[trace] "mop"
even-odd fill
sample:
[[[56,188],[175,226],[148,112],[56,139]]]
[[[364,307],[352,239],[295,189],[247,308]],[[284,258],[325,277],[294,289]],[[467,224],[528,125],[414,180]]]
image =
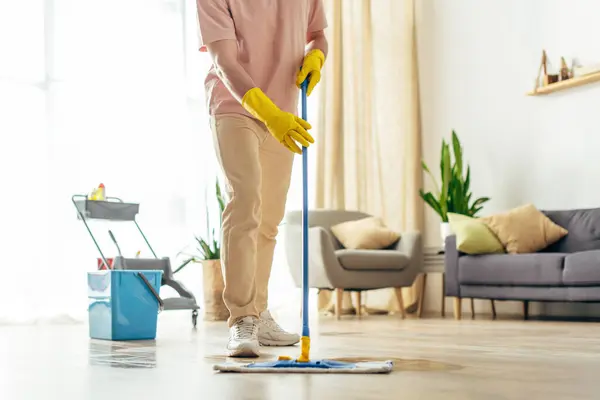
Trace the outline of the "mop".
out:
[[[307,173],[308,165],[307,148],[303,147],[302,155],[303,187],[302,227],[303,265],[302,294],[302,322],[301,355],[296,359],[282,355],[275,361],[247,363],[227,363],[214,365],[214,370],[222,372],[253,373],[323,373],[368,374],[391,373],[393,365],[393,361],[375,361],[351,363],[324,359],[320,360],[311,360],[309,356],[310,348],[310,334],[308,312],[309,295],[308,264],[308,194]],[[308,79],[301,86],[302,119],[307,120],[307,91]]]

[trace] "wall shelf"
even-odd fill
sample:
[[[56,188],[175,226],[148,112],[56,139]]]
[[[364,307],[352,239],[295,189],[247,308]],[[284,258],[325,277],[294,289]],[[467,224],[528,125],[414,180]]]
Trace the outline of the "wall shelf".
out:
[[[546,95],[555,92],[572,88],[600,81],[600,71],[562,81],[550,84],[546,86],[542,86],[533,91],[528,93],[529,96],[535,96]]]

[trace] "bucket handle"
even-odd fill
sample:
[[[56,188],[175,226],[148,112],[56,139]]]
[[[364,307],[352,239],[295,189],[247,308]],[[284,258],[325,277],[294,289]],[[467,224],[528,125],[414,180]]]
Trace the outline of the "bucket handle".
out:
[[[136,274],[142,281],[146,286],[155,298],[157,301],[159,305],[159,314],[164,308],[164,303],[162,299],[161,299],[159,295],[148,280],[142,273],[138,272]]]

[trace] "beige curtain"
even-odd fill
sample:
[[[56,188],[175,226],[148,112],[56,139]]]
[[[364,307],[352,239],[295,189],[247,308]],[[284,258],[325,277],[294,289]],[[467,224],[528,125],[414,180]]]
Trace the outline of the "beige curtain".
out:
[[[330,48],[320,88],[321,104],[318,129],[316,206],[320,208],[358,210],[383,217],[387,225],[400,231],[423,229],[423,206],[418,194],[421,183],[421,153],[414,0],[325,0],[329,20],[328,37]],[[393,289],[383,289],[362,294],[368,311],[396,312],[398,308]],[[418,280],[413,288],[404,290],[404,303],[409,312],[415,309],[420,285]],[[322,311],[331,309],[331,291],[320,291],[319,306]],[[344,300],[344,310],[353,308],[349,294]]]

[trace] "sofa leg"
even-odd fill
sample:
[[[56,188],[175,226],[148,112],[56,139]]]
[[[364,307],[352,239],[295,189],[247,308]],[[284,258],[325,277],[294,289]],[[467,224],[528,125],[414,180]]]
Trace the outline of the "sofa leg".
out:
[[[471,319],[475,319],[475,307],[474,298],[470,298],[471,317]]]
[[[343,299],[344,291],[343,289],[336,288],[335,290],[336,294],[336,298],[335,313],[336,319],[340,321],[342,313]]]
[[[454,316],[455,320],[459,320],[461,319],[462,309],[462,299],[458,297],[455,297],[454,300]]]
[[[495,320],[497,315],[496,312],[495,304],[494,300],[490,300],[491,304],[492,317],[494,321]]]
[[[424,306],[425,295],[427,278],[427,273],[424,273],[422,278],[421,291],[419,298],[417,315],[419,319],[420,317],[421,319]]]
[[[404,305],[403,296],[403,292],[401,287],[397,287],[399,288],[395,288],[395,293],[397,300],[402,319],[406,319],[406,311]]]
[[[446,304],[445,297],[445,273],[442,273],[442,284],[441,303],[441,317],[444,318],[445,318],[445,308]]]
[[[523,308],[524,320],[528,320],[529,316],[529,301],[523,301]]]

